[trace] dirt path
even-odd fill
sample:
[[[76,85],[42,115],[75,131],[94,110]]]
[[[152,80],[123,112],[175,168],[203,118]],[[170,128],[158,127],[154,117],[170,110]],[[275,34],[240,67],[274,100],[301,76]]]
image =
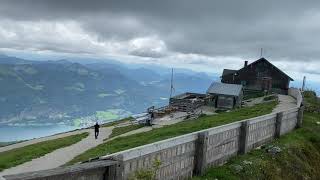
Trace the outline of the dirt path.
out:
[[[273,110],[272,112],[279,112],[287,110],[292,108],[297,107],[296,101],[297,100],[292,97],[293,96],[286,95],[278,95],[279,103]]]
[[[89,136],[77,143],[67,147],[56,150],[39,158],[33,160],[17,166],[7,169],[0,173],[0,177],[4,175],[14,174],[27,172],[43,170],[55,168],[63,165],[70,161],[75,157],[92,148],[102,143],[103,143],[103,139],[108,138],[112,131],[113,127],[108,127],[102,128],[100,130],[99,138],[95,141],[93,129],[88,129],[75,133],[76,134],[83,132],[90,132]],[[66,133],[61,135],[67,136],[71,134]],[[48,137],[48,139],[53,137]]]

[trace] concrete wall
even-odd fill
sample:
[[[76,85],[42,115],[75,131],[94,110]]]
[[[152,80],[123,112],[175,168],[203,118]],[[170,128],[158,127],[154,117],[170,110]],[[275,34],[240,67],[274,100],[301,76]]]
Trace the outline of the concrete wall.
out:
[[[40,180],[49,179],[65,179],[67,173],[69,179],[107,179],[127,179],[133,176],[137,171],[150,169],[155,161],[160,161],[161,164],[156,174],[156,179],[185,179],[189,178],[195,174],[199,175],[204,173],[207,168],[211,166],[222,164],[228,160],[229,158],[238,154],[243,154],[278,137],[291,131],[296,128],[302,126],[303,106],[300,107],[302,101],[300,92],[296,90],[291,90],[290,95],[298,99],[297,107],[288,110],[283,112],[269,114],[204,130],[153,143],[123,151],[102,157],[99,165],[84,168],[81,170],[74,172],[52,170],[50,178],[41,176],[41,172],[27,174],[38,178],[25,178],[26,175],[9,176],[4,178],[17,180],[24,179],[35,179]],[[117,164],[105,165],[116,160]],[[89,163],[85,163],[84,166]]]
[[[120,161],[121,167],[121,175],[120,175],[123,179],[127,179],[134,174],[137,170],[143,170],[151,168],[154,162],[158,160],[162,163],[157,173],[157,179],[178,179],[182,177],[191,177],[193,173],[195,151],[196,147],[197,133],[189,134],[150,144],[131,149],[110,155],[103,158],[104,159],[112,159]]]
[[[288,91],[288,95],[292,96],[293,97],[297,100],[297,106],[300,107],[303,101],[303,98],[301,93],[299,89],[295,88],[290,88]]]
[[[275,135],[276,125],[276,114],[271,114],[263,116],[256,118],[254,118],[250,120],[248,120],[248,126],[249,124],[248,131],[247,151],[257,147],[262,145],[267,142],[269,142],[273,139]]]
[[[296,108],[293,108],[293,109],[283,112],[283,117],[282,122],[280,135],[286,134],[287,133],[293,130],[297,126],[298,114],[299,113],[298,110],[300,109]]]
[[[104,161],[100,161],[81,164],[66,167],[62,167],[53,169],[34,172],[21,174],[4,176],[3,178],[6,180],[58,180],[56,179],[63,180],[103,180],[108,179],[112,180],[115,176],[115,172],[117,165],[117,161],[106,160]]]
[[[240,133],[241,122],[236,122],[238,123],[234,123],[214,128],[208,130],[208,145],[206,151],[206,161],[205,165],[208,166],[217,165],[222,163],[226,161],[228,158],[237,154],[239,150]]]

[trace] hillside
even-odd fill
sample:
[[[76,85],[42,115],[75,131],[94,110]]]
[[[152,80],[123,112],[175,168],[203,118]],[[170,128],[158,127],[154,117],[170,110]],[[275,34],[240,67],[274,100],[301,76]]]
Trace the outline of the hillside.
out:
[[[62,124],[81,126],[85,126],[97,120],[104,121],[108,121],[129,116],[130,114],[145,111],[146,108],[153,105],[160,106],[166,104],[168,100],[170,81],[170,72],[168,75],[160,74],[150,69],[142,68],[132,69],[120,64],[110,64],[103,62],[95,63],[91,64],[87,63],[82,64],[66,60],[50,61],[32,61],[0,55],[0,100],[1,104],[0,119],[0,124],[5,125],[27,125]],[[204,92],[211,82],[213,80],[206,75],[200,74],[186,74],[180,73],[175,75],[175,83],[176,93],[187,91],[191,91]]]
[[[141,86],[134,81],[128,79],[116,71],[110,71],[103,73],[93,71],[79,64],[74,63],[70,64],[51,64],[44,63],[40,64],[8,65],[0,65],[0,80],[1,88],[0,92],[1,98],[1,102],[6,104],[1,112],[1,122],[9,122],[17,120],[26,120],[43,119],[47,122],[47,118],[54,120],[71,116],[86,116],[96,111],[115,108],[122,109],[126,107],[133,112],[138,111],[142,108],[148,106],[143,102],[148,102],[148,96],[142,96],[140,90]],[[135,105],[140,103],[140,106]]]
[[[314,111],[314,109],[320,110],[320,104],[314,92],[307,91],[309,92],[305,92],[306,108],[303,121],[303,127],[285,135],[272,143],[268,144],[250,152],[247,154],[242,156],[238,156],[232,159],[226,164],[222,166],[209,169],[205,175],[201,177],[196,177],[193,179],[217,179],[221,180],[224,179],[228,180],[237,179],[286,179],[290,180],[297,179],[319,179],[320,175],[320,126],[320,114]]]

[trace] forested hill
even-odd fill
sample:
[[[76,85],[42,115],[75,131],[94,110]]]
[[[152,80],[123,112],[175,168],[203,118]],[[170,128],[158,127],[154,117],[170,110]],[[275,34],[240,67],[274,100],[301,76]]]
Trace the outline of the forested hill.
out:
[[[155,105],[159,106],[167,103],[168,99],[170,83],[170,69],[167,73],[159,74],[151,69],[143,68],[133,69],[120,65],[104,63],[88,63],[84,64],[76,63],[67,60],[53,61],[32,61],[0,55],[0,102],[1,106],[0,117],[0,123],[4,124],[21,123],[50,123],[73,122],[73,119],[81,117],[94,117],[99,112],[104,112],[113,113],[112,118],[129,115],[131,113],[141,112],[151,105]],[[205,74],[189,73],[176,73],[174,78],[175,84],[176,94],[181,92],[188,91],[204,92],[214,78]]]

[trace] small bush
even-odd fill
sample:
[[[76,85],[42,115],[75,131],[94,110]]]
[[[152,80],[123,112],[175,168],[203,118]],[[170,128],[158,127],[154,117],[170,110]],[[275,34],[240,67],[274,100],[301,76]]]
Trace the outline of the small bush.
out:
[[[155,180],[156,178],[156,173],[159,169],[162,163],[161,162],[159,159],[156,159],[153,163],[153,164],[151,168],[136,170],[133,176],[134,177],[128,178],[131,180]]]

